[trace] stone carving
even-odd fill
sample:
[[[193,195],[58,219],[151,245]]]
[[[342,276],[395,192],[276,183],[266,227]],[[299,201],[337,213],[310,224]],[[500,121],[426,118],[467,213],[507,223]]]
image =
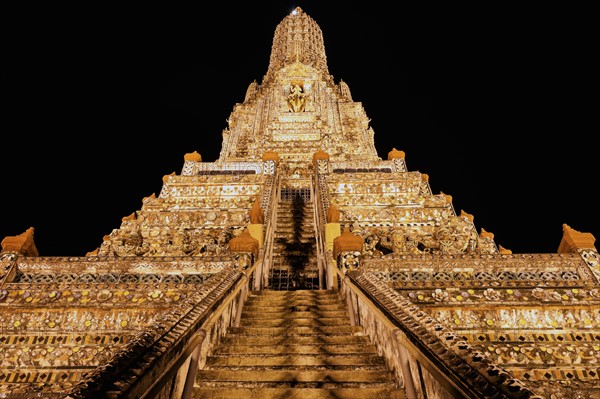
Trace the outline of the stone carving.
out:
[[[529,385],[551,399],[599,397],[600,259],[592,236],[564,226],[558,254],[515,254],[494,243],[494,235],[482,229],[478,235],[471,214],[455,214],[451,195],[432,193],[427,174],[408,170],[404,152],[393,149],[383,161],[374,147],[374,133],[361,102],[354,102],[345,81],[336,85],[327,68],[322,35],[318,25],[297,7],[275,33],[269,68],[262,83],[250,83],[243,103],[235,104],[222,133],[222,148],[217,162],[203,162],[199,152],[185,154],[181,174],[164,175],[160,195],[143,198],[142,208],[121,219],[121,226],[105,236],[99,248],[84,257],[40,258],[33,242],[33,229],[2,241],[0,268],[0,396],[25,396],[89,398],[99,386],[116,398],[126,391],[132,398],[138,391],[127,389],[161,375],[184,375],[172,367],[175,357],[193,348],[184,346],[205,333],[203,323],[218,303],[241,304],[244,299],[228,297],[243,280],[241,272],[252,266],[260,252],[258,241],[246,231],[248,224],[263,224],[278,204],[273,199],[298,191],[314,204],[316,229],[324,230],[323,221],[344,225],[344,233],[315,260],[348,273],[341,283],[352,281],[379,303],[393,320],[394,334],[409,333],[425,349],[420,356],[434,356],[435,363],[473,388],[478,397],[503,397],[536,398]],[[391,339],[377,329],[385,323],[359,304],[357,321],[374,330],[371,336],[381,352],[389,352]],[[226,323],[210,327],[210,339],[217,340]],[[408,362],[415,373],[426,369],[413,358]],[[226,319],[237,312],[232,307],[221,314]],[[420,374],[421,381],[431,381],[436,377]],[[388,364],[400,365],[399,355]]]
[[[287,100],[288,107],[291,112],[300,112],[304,111],[306,100],[306,94],[302,86],[297,83],[293,83],[290,88],[290,91],[288,95]]]

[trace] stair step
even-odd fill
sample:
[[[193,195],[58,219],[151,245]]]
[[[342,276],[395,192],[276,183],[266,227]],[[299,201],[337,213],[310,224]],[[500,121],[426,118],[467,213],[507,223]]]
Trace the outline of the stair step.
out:
[[[345,334],[352,334],[363,335],[363,329],[359,326],[348,326],[306,326],[284,327],[256,327],[252,326],[230,327],[228,332],[232,334],[263,335],[269,335],[281,337],[286,337],[298,335],[317,335],[322,334],[326,335]]]
[[[289,302],[298,300],[305,301],[334,301],[340,304],[340,295],[333,293],[328,293],[327,290],[304,290],[288,291],[266,290],[264,294],[258,294],[250,293],[247,303],[250,301],[256,300]],[[324,292],[321,294],[316,294],[319,292]]]
[[[278,263],[277,265],[273,265],[270,272],[271,283],[277,283],[277,279],[287,279],[291,280],[302,279],[318,279],[319,275],[318,269],[309,266],[312,265],[306,265],[307,267],[302,270],[298,270],[294,271],[294,264],[288,264]]]
[[[336,290],[304,290],[280,291],[274,290],[250,292],[243,308],[239,327],[230,327],[197,374],[192,398],[255,399],[286,398],[319,399],[323,398],[374,399],[405,399],[403,390],[395,386],[394,375],[387,368],[384,358],[380,356],[361,326],[352,326],[345,303]]]
[[[263,369],[259,370],[253,370],[203,369],[198,371],[197,380],[203,385],[218,382],[235,382],[239,386],[245,383],[256,386],[260,386],[266,383],[280,385],[293,383],[295,387],[304,383],[309,388],[311,383],[315,383],[321,386],[329,384],[332,387],[339,387],[348,384],[355,386],[362,384],[383,384],[388,386],[392,380],[391,373],[385,370],[301,370],[294,369],[292,370],[269,370],[266,373]]]
[[[242,355],[212,356],[207,360],[206,367],[212,369],[219,367],[231,367],[235,368],[246,367],[264,367],[273,368],[277,367],[281,368],[298,367],[335,367],[340,369],[349,367],[353,369],[357,367],[376,367],[380,370],[385,364],[384,360],[377,355],[367,354],[329,355],[330,354],[312,355],[296,355],[292,354],[274,355],[255,355],[246,354]]]
[[[299,309],[304,309],[311,308],[317,310],[326,310],[333,307],[340,309],[339,299],[313,299],[315,300],[301,298],[295,299],[276,299],[264,298],[258,299],[251,299],[244,305],[244,309],[248,309],[251,311],[255,308],[263,307],[264,308],[268,308],[263,311],[270,312],[279,309]]]
[[[303,345],[337,345],[341,344],[348,345],[370,345],[369,337],[365,335],[308,335],[280,336],[241,335],[239,334],[226,334],[222,339],[222,344],[227,345],[231,344],[234,345],[288,345],[292,344]]]
[[[270,290],[252,291],[249,293],[250,297],[275,297],[279,298],[286,297],[295,297],[293,298],[302,297],[312,298],[333,297],[339,299],[340,297],[339,293],[334,290],[328,290],[322,289],[320,290],[306,290],[286,291],[286,292]]]
[[[301,300],[291,304],[277,302],[277,305],[271,303],[268,307],[264,306],[266,301],[258,301],[254,303],[244,305],[242,317],[246,314],[262,313],[267,316],[270,315],[276,315],[285,312],[312,312],[316,314],[325,314],[322,312],[343,312],[346,316],[347,314],[346,308],[342,305],[338,303],[320,304],[311,303],[309,300]]]
[[[317,319],[313,318],[305,318],[295,319],[291,318],[281,319],[271,319],[249,318],[242,318],[240,321],[240,326],[249,327],[255,326],[270,327],[298,327],[305,326],[309,327],[328,326],[343,326],[350,325],[347,317],[345,318],[321,318]]]
[[[307,263],[312,263],[316,264],[316,259],[311,259],[316,252],[316,249],[312,247],[308,248],[301,249],[281,248],[273,248],[273,257],[276,258],[290,259],[295,259],[302,260]]]
[[[307,354],[314,355],[337,354],[343,355],[354,354],[378,354],[376,349],[373,345],[359,346],[354,344],[346,345],[342,344],[324,347],[316,345],[301,345],[271,346],[265,345],[257,346],[232,344],[234,345],[221,345],[216,348],[214,352],[215,355],[230,354],[236,354],[255,355],[260,354],[283,355],[287,354],[302,355]]]
[[[219,388],[203,387],[201,388],[195,388],[192,399],[208,398],[215,399],[319,399],[406,399],[401,390],[385,387],[362,387],[361,389],[345,388],[294,388],[290,387],[278,388],[239,388],[235,387],[225,388]]]
[[[300,226],[305,227],[310,227],[314,230],[314,223],[312,218],[299,218],[288,216],[277,216],[277,227],[296,227]]]
[[[312,235],[314,238],[314,227],[312,224],[308,225],[298,226],[286,226],[278,223],[276,230],[274,233],[274,238],[283,237],[293,237],[294,233],[301,233],[299,234],[305,233],[304,237],[308,238]]]
[[[310,249],[315,248],[315,239],[313,235],[307,235],[303,237],[297,237],[291,240],[289,237],[283,237],[275,238],[273,245],[274,250],[277,249],[291,249],[289,250],[298,249]]]
[[[266,320],[266,321],[275,319],[280,320],[303,319],[341,319],[348,323],[348,315],[345,310],[331,311],[322,311],[318,310],[304,311],[294,310],[292,305],[287,311],[273,312],[250,312],[245,309],[241,316],[241,319]],[[326,320],[327,324],[330,320]]]
[[[272,260],[273,267],[277,267],[291,264],[295,262],[313,266],[316,270],[317,261],[308,261],[298,256],[289,256],[277,255],[273,255]]]
[[[307,245],[314,245],[316,241],[314,231],[313,229],[309,230],[305,230],[295,231],[291,229],[289,231],[285,231],[282,229],[272,235],[274,243],[286,243],[294,241]]]

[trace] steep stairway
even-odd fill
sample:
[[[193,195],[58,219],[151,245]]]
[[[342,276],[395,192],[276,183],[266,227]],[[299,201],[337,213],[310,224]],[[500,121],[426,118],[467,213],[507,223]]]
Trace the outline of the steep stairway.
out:
[[[278,398],[293,399],[338,398],[365,399],[370,398],[401,399],[405,398],[403,391],[395,386],[392,374],[388,371],[384,362],[360,327],[350,325],[347,308],[335,290],[310,290],[276,291],[269,290],[251,292],[242,312],[240,327],[231,328],[197,375],[193,398],[263,399]]]
[[[269,274],[269,289],[276,290],[319,289],[319,275],[317,263],[313,207],[312,202],[304,202],[300,196],[295,196],[292,201],[280,201],[277,210],[277,222],[273,238],[273,248],[272,263]]]

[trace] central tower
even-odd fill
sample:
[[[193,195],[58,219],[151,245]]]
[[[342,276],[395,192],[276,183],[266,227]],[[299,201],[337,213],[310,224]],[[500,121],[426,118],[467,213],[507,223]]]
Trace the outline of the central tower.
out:
[[[294,11],[284,18],[275,29],[268,70],[261,84],[254,82],[248,86],[243,104],[236,104],[228,120],[228,126],[223,132],[222,148],[218,162],[234,162],[242,160],[260,160],[265,152],[278,153],[282,174],[295,177],[308,176],[313,172],[313,154],[320,150],[329,154],[331,160],[373,161],[379,159],[374,144],[374,135],[361,103],[353,102],[348,85],[343,82],[336,84],[328,71],[322,32],[316,22],[298,6]]]

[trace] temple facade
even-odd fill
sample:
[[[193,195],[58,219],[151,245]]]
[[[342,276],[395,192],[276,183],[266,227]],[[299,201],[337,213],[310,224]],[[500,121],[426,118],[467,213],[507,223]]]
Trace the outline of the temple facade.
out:
[[[329,75],[322,30],[299,6],[276,26],[268,69],[261,82],[250,82],[243,102],[235,104],[222,134],[221,152],[217,161],[205,163],[197,150],[183,155],[182,171],[164,176],[161,192],[142,199],[140,209],[128,216],[86,256],[44,257],[35,247],[33,227],[19,235],[3,238],[0,256],[0,398],[238,398],[253,397],[354,398],[381,397],[418,399],[451,398],[505,398],[600,399],[600,258],[592,235],[563,224],[563,238],[554,254],[515,254],[495,242],[494,234],[476,226],[474,216],[454,209],[450,195],[431,192],[428,175],[408,169],[404,152],[393,147],[385,160],[377,155],[373,131],[361,102],[354,101],[348,84]]]

